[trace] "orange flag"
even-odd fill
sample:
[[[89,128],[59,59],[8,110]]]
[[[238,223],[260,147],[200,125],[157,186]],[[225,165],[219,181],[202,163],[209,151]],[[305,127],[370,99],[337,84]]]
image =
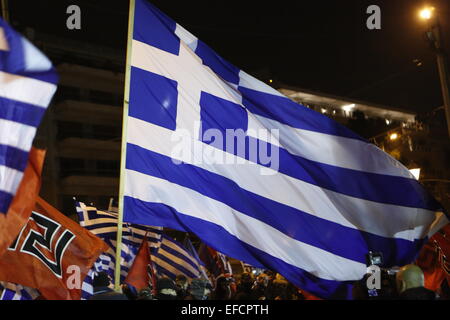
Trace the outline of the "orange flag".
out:
[[[450,223],[433,236],[421,250],[416,263],[423,270],[425,278],[425,287],[430,290],[435,291],[439,289],[444,279],[446,279],[450,284]]]
[[[125,280],[125,282],[135,287],[138,291],[149,286],[150,277],[148,271],[148,266],[151,264],[148,244],[147,237],[144,237],[138,252]]]
[[[0,257],[16,238],[20,231],[28,221],[40,190],[41,182],[41,174],[45,156],[45,150],[37,149],[33,147],[30,152],[27,166],[17,192],[6,214],[0,213]]]
[[[81,286],[85,277],[100,253],[107,250],[108,246],[102,240],[67,217],[38,196],[34,209],[28,221],[17,238],[10,246],[0,260],[0,280],[19,284],[38,289],[44,298],[50,300],[79,300],[81,296]]]

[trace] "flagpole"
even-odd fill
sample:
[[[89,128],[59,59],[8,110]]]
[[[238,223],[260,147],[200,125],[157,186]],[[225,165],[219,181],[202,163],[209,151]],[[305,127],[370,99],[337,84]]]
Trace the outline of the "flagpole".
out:
[[[8,0],[1,0],[2,12],[2,14],[3,20],[9,23],[9,13],[8,4]]]
[[[115,283],[114,287],[116,291],[120,291],[121,250],[122,240],[123,213],[124,207],[125,170],[126,156],[127,126],[129,101],[130,83],[131,61],[131,56],[134,22],[135,0],[130,0],[128,26],[127,49],[126,60],[125,83],[124,92],[123,115],[122,133],[121,152],[120,182],[119,191],[119,204],[118,213],[117,232],[116,253],[115,276]]]

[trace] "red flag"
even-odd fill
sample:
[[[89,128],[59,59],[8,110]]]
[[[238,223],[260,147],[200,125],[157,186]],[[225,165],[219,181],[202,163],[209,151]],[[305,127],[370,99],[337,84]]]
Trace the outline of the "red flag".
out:
[[[125,282],[135,287],[139,291],[144,288],[148,287],[149,283],[150,277],[148,273],[148,269],[147,269],[151,262],[149,252],[147,237],[145,236],[143,240],[133,263],[132,267],[131,267],[125,280]]]
[[[300,290],[302,294],[305,298],[305,300],[324,300],[320,298],[313,295],[308,292],[301,290]]]
[[[79,300],[81,296],[81,285],[89,270],[101,252],[105,251],[109,248],[106,243],[84,228],[61,213],[42,199],[38,197],[33,211],[27,223],[21,231],[19,235],[0,259],[0,280],[11,282],[38,289],[44,298],[50,300]]]
[[[221,275],[232,274],[232,269],[230,263],[225,255],[206,245],[202,243],[199,248],[199,254],[198,252],[199,258],[204,262],[205,266],[214,277],[215,279]]]
[[[0,214],[0,257],[16,238],[20,231],[28,221],[40,190],[41,182],[41,174],[45,156],[45,150],[37,149],[33,147],[30,152],[27,166],[24,172],[24,175],[14,198],[6,214]]]
[[[425,278],[425,287],[430,290],[437,291],[440,287],[444,279],[450,280],[450,224],[449,224],[434,235],[422,249],[416,262],[419,267],[423,270]]]

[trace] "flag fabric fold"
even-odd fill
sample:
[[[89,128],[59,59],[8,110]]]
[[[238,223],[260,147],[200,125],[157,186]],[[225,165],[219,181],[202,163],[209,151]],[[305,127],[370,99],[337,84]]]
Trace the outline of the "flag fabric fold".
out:
[[[190,280],[202,277],[201,266],[198,260],[188,252],[188,251],[182,244],[165,234],[163,234],[161,242],[156,252],[152,253],[151,258],[155,266],[155,270],[159,276],[166,276],[174,280],[177,275],[183,275]]]
[[[33,147],[30,152],[26,169],[25,169],[23,178],[18,189],[18,191],[11,204],[6,215],[4,214],[0,214],[0,257],[17,237],[20,231],[27,222],[34,207],[41,187],[41,176],[45,155],[45,151]]]
[[[150,253],[147,239],[144,237],[140,247],[131,267],[124,282],[131,285],[139,291],[149,286],[149,283],[151,278],[149,274],[149,266],[151,262],[150,257]]]
[[[104,211],[100,210],[93,206],[87,206],[82,202],[75,201],[75,205],[79,220],[80,225],[99,237],[108,244],[108,249],[100,255],[97,261],[98,271],[103,271],[107,273],[111,279],[115,280],[116,245],[118,217],[117,212]],[[124,223],[122,229],[121,262],[120,261],[121,273],[121,282],[123,282],[127,276],[129,271],[132,266],[144,238],[146,238],[150,249],[156,250],[159,245],[163,228],[149,226]]]
[[[57,88],[58,77],[54,67],[47,57],[43,54],[24,37],[11,28],[4,20],[0,18],[0,172],[0,214],[6,214],[22,180],[27,163],[28,157],[36,131],[51,100]]]
[[[412,263],[424,242],[449,221],[440,206],[405,167],[380,149],[325,115],[293,102],[274,89],[227,62],[203,42],[145,0],[136,0],[130,53],[131,59],[129,108],[127,116],[125,185],[124,200],[124,222],[158,225],[196,234],[203,242],[229,256],[255,266],[277,271],[296,286],[322,298],[351,298],[351,288],[354,281],[362,278],[366,272],[366,255],[369,251],[382,252],[386,267]]]
[[[0,260],[0,280],[18,284],[37,289],[44,298],[50,300],[81,300],[81,286],[86,276],[101,252],[107,250],[107,244],[90,232],[81,227],[38,196],[35,207],[27,223],[20,232],[18,237],[10,246]]]
[[[210,272],[214,280],[220,276],[228,274],[232,274],[232,269],[227,257],[223,254],[217,251],[203,243],[199,246],[199,256],[205,265],[206,269]]]

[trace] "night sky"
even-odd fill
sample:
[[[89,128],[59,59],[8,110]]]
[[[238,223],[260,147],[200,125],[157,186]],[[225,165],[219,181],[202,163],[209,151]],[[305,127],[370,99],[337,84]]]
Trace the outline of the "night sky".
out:
[[[238,67],[266,81],[273,78],[275,87],[282,84],[389,105],[421,112],[429,111],[442,105],[435,55],[424,38],[425,24],[418,19],[418,10],[426,3],[421,0],[400,0],[374,1],[358,0],[272,1],[268,2],[244,1],[195,1],[153,0],[152,3],[214,49],[223,57]],[[125,59],[125,52],[128,12],[128,1],[84,0],[41,0],[31,2],[27,0],[10,0],[11,21],[19,28],[29,26],[39,31],[117,48],[122,51]],[[437,8],[443,28],[448,52],[450,43],[450,0],[438,0],[427,2]],[[70,31],[66,29],[66,8],[71,4],[80,5],[82,12],[82,30]],[[366,10],[370,4],[380,5],[382,17],[382,30],[368,30],[366,26],[367,15]],[[422,63],[417,67],[416,59]]]

